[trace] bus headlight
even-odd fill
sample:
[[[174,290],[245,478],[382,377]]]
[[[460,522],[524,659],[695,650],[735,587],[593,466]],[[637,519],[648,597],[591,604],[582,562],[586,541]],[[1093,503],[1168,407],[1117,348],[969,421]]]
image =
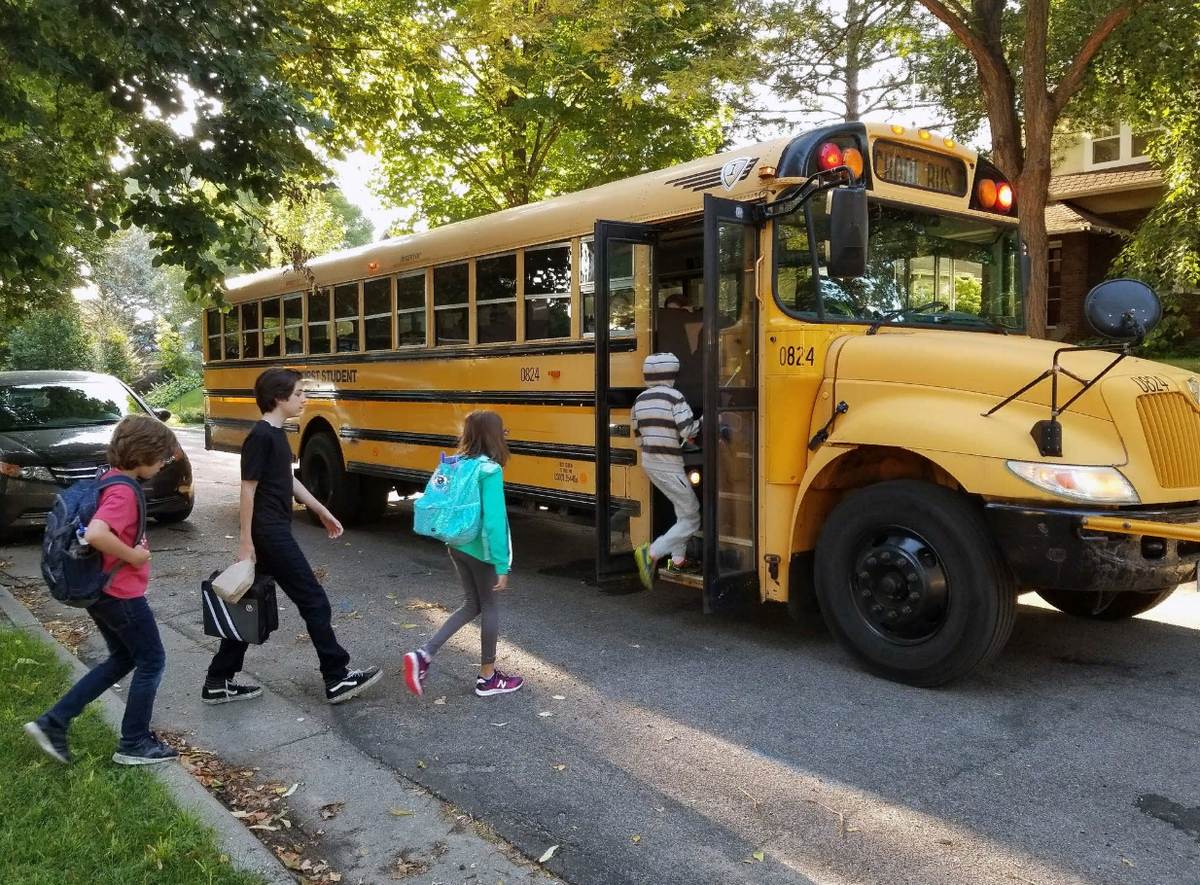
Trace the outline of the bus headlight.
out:
[[[1097,466],[1059,465],[1033,462],[1008,461],[1007,465],[1018,477],[1047,492],[1078,501],[1108,504],[1139,504],[1139,497],[1127,479],[1115,467]]]

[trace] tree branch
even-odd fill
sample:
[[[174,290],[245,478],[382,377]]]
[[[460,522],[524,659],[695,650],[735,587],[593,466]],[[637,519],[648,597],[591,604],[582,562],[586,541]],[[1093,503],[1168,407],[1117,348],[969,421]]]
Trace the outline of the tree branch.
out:
[[[1056,115],[1061,114],[1067,102],[1081,86],[1084,74],[1091,60],[1099,48],[1117,27],[1142,4],[1143,0],[1136,0],[1113,10],[1093,31],[1083,45],[1060,82],[1050,93],[1053,108]]]

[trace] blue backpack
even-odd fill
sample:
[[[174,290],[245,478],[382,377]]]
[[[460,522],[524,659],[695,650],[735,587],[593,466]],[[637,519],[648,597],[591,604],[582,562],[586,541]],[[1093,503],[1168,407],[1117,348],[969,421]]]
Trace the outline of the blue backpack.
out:
[[[142,488],[136,481],[122,474],[103,479],[80,480],[58,495],[54,507],[48,515],[44,537],[41,570],[52,596],[58,601],[74,607],[88,607],[97,601],[116,573],[128,563],[122,562],[105,572],[101,552],[82,542],[83,532],[98,508],[101,492],[115,485],[126,485],[135,490],[139,513],[139,524],[134,546],[144,537],[146,526],[146,504]]]
[[[434,538],[452,546],[459,546],[477,538],[482,530],[482,505],[480,483],[480,470],[487,458],[464,458],[460,456],[448,457],[442,452],[440,462],[427,484],[424,495],[414,503],[414,529],[416,533]]]

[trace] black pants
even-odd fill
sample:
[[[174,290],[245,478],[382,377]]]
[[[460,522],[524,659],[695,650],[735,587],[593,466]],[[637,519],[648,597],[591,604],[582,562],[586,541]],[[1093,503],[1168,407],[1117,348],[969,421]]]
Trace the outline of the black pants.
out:
[[[252,535],[256,559],[256,576],[263,574],[272,576],[281,590],[296,606],[304,621],[319,659],[320,670],[326,682],[337,682],[346,676],[350,656],[338,643],[331,624],[332,612],[327,593],[313,573],[303,553],[287,526],[281,530]],[[232,679],[242,668],[248,643],[224,638],[208,669],[208,676],[213,679]]]

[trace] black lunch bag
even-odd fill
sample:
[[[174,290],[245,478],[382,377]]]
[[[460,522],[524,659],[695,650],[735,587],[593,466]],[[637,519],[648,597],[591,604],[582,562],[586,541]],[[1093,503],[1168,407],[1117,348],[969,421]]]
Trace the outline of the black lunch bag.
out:
[[[256,575],[254,582],[236,603],[226,602],[213,590],[211,582],[220,574],[220,570],[213,572],[209,579],[202,582],[202,600],[204,633],[210,636],[247,642],[253,644],[262,644],[278,626],[277,596],[274,579],[268,575]]]

